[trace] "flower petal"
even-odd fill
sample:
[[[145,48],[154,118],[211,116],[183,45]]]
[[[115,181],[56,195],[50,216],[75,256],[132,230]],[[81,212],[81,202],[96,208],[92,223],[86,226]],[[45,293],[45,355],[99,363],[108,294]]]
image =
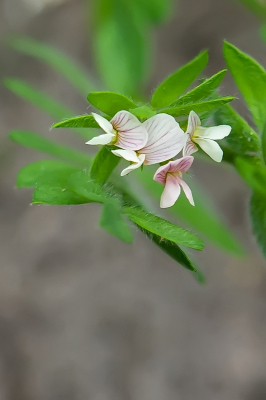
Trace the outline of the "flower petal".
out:
[[[137,117],[127,111],[120,111],[112,118],[111,123],[113,127],[117,132],[117,140],[115,145],[123,149],[138,150],[143,147],[144,147],[147,142],[148,138],[148,133],[143,125],[137,118]]]
[[[107,133],[113,133],[114,135],[113,127],[111,123],[106,119],[100,115],[95,113],[92,113],[92,117],[93,116],[95,120],[102,129]]]
[[[218,125],[220,126],[211,127],[207,128],[201,127],[198,128],[195,133],[195,137],[205,138],[209,139],[213,139],[217,140],[222,139],[230,134],[232,128],[228,125]]]
[[[100,135],[93,138],[87,142],[86,143],[86,144],[95,145],[104,145],[111,144],[112,142],[115,138],[115,134],[109,133],[105,133],[107,134]]]
[[[186,183],[186,182],[181,179],[180,181],[180,185],[181,185],[183,189],[185,194],[191,205],[195,206],[191,190],[187,184]]]
[[[126,168],[121,172],[121,176],[125,176],[126,175],[132,171],[140,167],[143,163],[145,159],[145,155],[139,155],[138,159],[140,160],[136,163],[135,162],[130,165],[130,166]]]
[[[219,145],[214,141],[210,139],[196,138],[194,138],[194,140],[202,149],[204,151],[215,161],[218,162],[222,162],[223,152]]]
[[[193,162],[194,158],[193,156],[188,156],[172,161],[170,161],[167,165],[169,164],[169,170],[167,170],[171,173],[178,173],[176,172],[184,173],[188,171],[188,170],[191,166]]]
[[[148,136],[148,141],[144,148],[140,149],[139,153],[146,154],[145,163],[147,165],[154,164],[162,162],[172,158],[178,154],[182,149],[185,143],[186,135],[172,116],[162,113],[150,118],[142,124],[147,129],[149,137]]]
[[[167,177],[165,187],[160,200],[160,207],[162,208],[166,208],[170,207],[174,205],[179,196],[181,191],[180,187],[180,183],[181,179],[168,173]]]
[[[132,164],[121,172],[121,176],[127,175],[130,172],[135,169],[139,168],[143,163],[145,159],[145,155],[141,155],[137,156],[136,152],[132,150],[112,150],[112,152],[113,154],[123,158],[128,161],[132,162]]]
[[[134,162],[136,163],[139,162],[139,159],[135,151],[131,150],[112,150],[112,153],[117,156],[123,158],[127,161]]]
[[[153,180],[154,180],[162,184],[165,184],[166,176],[166,175],[169,170],[170,166],[170,162],[158,168],[154,175]]]
[[[183,149],[183,156],[188,156],[192,154],[197,151],[198,151],[198,149],[196,145],[191,141],[193,140],[188,139]]]
[[[190,111],[188,120],[188,124],[186,133],[190,135],[191,136],[193,135],[197,127],[199,127],[201,124],[201,122],[197,114],[192,110],[193,111]]]

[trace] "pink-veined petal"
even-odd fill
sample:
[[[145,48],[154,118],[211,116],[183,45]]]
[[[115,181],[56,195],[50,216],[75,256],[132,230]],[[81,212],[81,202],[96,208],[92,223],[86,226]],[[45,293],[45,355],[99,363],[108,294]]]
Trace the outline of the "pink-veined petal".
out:
[[[138,163],[139,161],[139,159],[135,151],[131,150],[112,150],[112,153],[117,156],[123,158],[127,161]]]
[[[87,142],[86,143],[86,144],[93,145],[107,145],[112,143],[115,138],[115,134],[109,133],[105,133],[107,134],[100,135],[93,138]]]
[[[190,138],[193,135],[197,127],[199,127],[201,124],[201,122],[197,114],[192,110],[193,111],[190,111],[188,120],[188,124],[186,133],[189,134]]]
[[[145,159],[145,155],[139,155],[138,158],[138,162],[134,162],[128,167],[123,170],[122,169],[121,176],[125,176],[126,175],[132,171],[140,167],[143,163]]]
[[[106,133],[110,133],[114,134],[113,127],[111,123],[106,119],[100,115],[95,113],[92,113],[92,117],[93,116],[95,120],[98,124]]]
[[[181,179],[171,174],[167,174],[165,186],[160,200],[160,207],[162,208],[166,208],[170,207],[174,205],[179,196],[181,191],[180,187],[180,183]]]
[[[188,156],[192,154],[197,151],[198,151],[198,149],[196,145],[191,141],[193,140],[188,139],[183,149],[183,156]]]
[[[195,134],[195,138],[197,137],[205,139],[219,140],[222,139],[230,134],[232,128],[228,125],[221,125],[217,126],[207,128],[201,127],[200,127],[196,130]]]
[[[111,123],[113,127],[117,132],[117,140],[115,145],[123,149],[135,150],[139,150],[140,148],[144,147],[147,142],[148,138],[148,133],[142,123],[138,120],[136,116],[127,111],[120,111],[112,118]]]
[[[145,164],[148,165],[159,163],[167,160],[172,158],[178,154],[182,149],[185,143],[186,135],[180,127],[173,117],[167,114],[159,114],[155,116],[150,118],[146,121],[143,124],[147,130],[149,135],[147,144],[144,148],[140,149],[139,153],[146,155]]]
[[[191,205],[195,206],[191,190],[187,184],[186,183],[186,182],[181,179],[180,181],[180,185],[181,185],[185,194]]]
[[[223,153],[222,149],[220,147],[214,140],[208,139],[199,138],[195,138],[194,140],[202,149],[204,151],[215,161],[217,162],[221,162],[222,161]]]
[[[188,170],[191,166],[193,162],[194,158],[193,156],[186,156],[179,159],[172,161],[170,161],[167,165],[169,164],[169,170],[168,168],[169,173],[178,173],[176,172],[184,173],[188,171]]]
[[[154,180],[162,184],[165,184],[166,176],[166,175],[169,170],[170,166],[170,162],[158,168],[154,175],[153,180]]]

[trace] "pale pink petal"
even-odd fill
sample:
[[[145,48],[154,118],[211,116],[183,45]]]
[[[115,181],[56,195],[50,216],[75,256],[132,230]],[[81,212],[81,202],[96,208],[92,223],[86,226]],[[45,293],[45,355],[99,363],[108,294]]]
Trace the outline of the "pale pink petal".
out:
[[[198,151],[198,149],[196,145],[191,141],[193,140],[188,139],[183,149],[183,156],[188,156],[192,154],[197,151]]]
[[[148,142],[144,148],[140,149],[139,153],[146,154],[145,163],[147,165],[154,164],[162,162],[172,158],[178,154],[182,149],[185,143],[186,135],[180,127],[173,117],[167,114],[159,114],[146,120],[143,124],[147,130],[149,135]]]
[[[188,124],[186,133],[190,135],[190,138],[193,135],[197,127],[199,127],[201,124],[201,122],[198,116],[194,111],[190,111],[188,120]]]
[[[184,173],[188,171],[188,170],[191,166],[193,162],[194,158],[193,156],[186,156],[179,159],[172,161],[171,161],[166,165],[169,165],[169,170],[168,168],[169,173],[178,173],[176,172]]]
[[[112,150],[112,153],[117,156],[123,158],[127,161],[138,163],[139,161],[139,159],[135,151],[131,150]]]
[[[214,141],[210,139],[196,138],[192,139],[202,148],[202,150],[206,152],[213,160],[217,162],[222,162],[223,152],[219,145]]]
[[[200,127],[196,130],[195,135],[195,137],[218,140],[222,139],[230,134],[232,128],[228,125],[221,125],[217,126],[208,128]]]
[[[180,185],[181,185],[183,189],[185,194],[191,205],[195,206],[191,190],[187,184],[186,183],[186,182],[181,179],[180,181]]]
[[[109,133],[105,133],[107,134],[100,135],[93,138],[87,142],[86,143],[86,144],[95,145],[106,145],[110,144],[114,141],[115,137],[115,134]]]
[[[180,187],[180,183],[181,179],[171,174],[167,174],[166,182],[163,193],[162,193],[160,201],[160,207],[162,208],[166,208],[170,207],[174,205],[179,196],[181,191]]]
[[[130,166],[126,168],[121,172],[121,176],[125,176],[126,175],[132,171],[140,167],[143,163],[145,159],[145,155],[139,155],[138,158],[138,162],[133,162]]]
[[[165,184],[166,175],[169,170],[170,166],[170,162],[158,168],[154,175],[153,180],[154,180],[162,184]]]
[[[95,113],[92,113],[92,117],[93,116],[95,120],[102,129],[107,133],[113,133],[114,135],[113,127],[111,123],[106,119],[100,115]]]
[[[143,147],[144,147],[147,142],[148,138],[148,133],[143,125],[137,118],[137,117],[127,111],[120,111],[112,118],[111,123],[113,127],[117,132],[117,140],[115,145],[123,149],[138,150]]]

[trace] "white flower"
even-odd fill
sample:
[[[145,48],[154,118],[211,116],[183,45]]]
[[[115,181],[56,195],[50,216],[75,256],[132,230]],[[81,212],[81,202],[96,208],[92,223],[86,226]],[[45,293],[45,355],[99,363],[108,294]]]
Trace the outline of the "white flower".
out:
[[[146,144],[148,139],[148,135],[147,131],[141,122],[134,115],[127,111],[122,110],[115,114],[115,115],[110,122],[103,117],[95,113],[91,113],[98,124],[106,133],[102,135],[94,137],[94,138],[90,140],[85,144],[96,145],[105,145],[112,144],[119,147],[123,149],[136,150],[140,149]]]
[[[159,163],[170,159],[176,156],[183,148],[186,140],[186,135],[172,116],[163,113],[152,117],[145,121],[143,124],[148,133],[148,140],[146,144],[136,152],[131,150],[112,150],[113,154],[123,158],[126,160],[131,162],[131,165],[122,171],[121,176],[123,176],[135,169],[140,167],[142,164],[149,165]]]
[[[197,151],[198,149],[195,143],[199,145],[214,161],[218,162],[222,162],[223,152],[220,147],[214,140],[222,139],[230,134],[232,128],[228,125],[223,125],[212,127],[207,128],[201,127],[201,123],[199,118],[197,114],[192,110],[189,115],[188,121],[188,125],[186,133],[188,135],[186,144],[183,150],[183,156],[188,156]]]

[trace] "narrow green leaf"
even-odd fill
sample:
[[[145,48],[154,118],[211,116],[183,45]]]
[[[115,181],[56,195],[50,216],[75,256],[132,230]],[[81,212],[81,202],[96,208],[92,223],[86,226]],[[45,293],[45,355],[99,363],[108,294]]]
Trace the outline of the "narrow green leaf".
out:
[[[248,106],[254,121],[259,130],[262,131],[266,122],[266,71],[260,64],[248,55],[237,48],[228,42],[224,42],[224,56],[228,67],[245,101]]]
[[[107,232],[123,241],[127,243],[133,243],[133,237],[129,227],[121,214],[121,207],[119,202],[109,200],[103,204],[103,208],[101,217],[100,222],[100,226],[106,230]]]
[[[69,109],[62,105],[58,102],[54,101],[50,96],[48,96],[41,91],[32,87],[31,85],[25,82],[18,79],[5,79],[4,82],[5,86],[21,98],[28,101],[41,110],[49,115],[54,119],[63,119],[71,117],[75,112]],[[81,129],[76,129],[74,132],[79,134],[86,139],[91,139],[92,135],[89,131],[85,131]]]
[[[79,170],[77,168],[68,164],[57,161],[51,160],[41,160],[27,165],[20,170],[17,177],[17,188],[28,187],[35,187],[41,184],[52,184],[59,181],[65,184],[68,180],[70,175]]]
[[[265,124],[262,132],[261,141],[262,153],[265,165],[266,163],[266,124]]]
[[[238,0],[241,2],[248,8],[253,12],[261,19],[266,19],[266,5],[263,0]]]
[[[253,229],[254,234],[257,240],[258,244],[261,249],[264,256],[266,259],[266,204],[265,197],[260,195],[259,193],[254,193],[251,198],[250,205],[250,210]]]
[[[255,191],[260,193],[260,195],[265,197],[265,202],[266,200],[266,168],[249,162],[242,158],[236,158],[235,160],[235,164],[237,169],[239,173],[247,184]]]
[[[91,178],[95,180],[98,183],[102,185],[105,184],[109,177],[120,161],[120,158],[114,155],[111,151],[110,146],[103,146],[99,152],[98,152],[93,161],[91,168]]]
[[[244,119],[229,105],[225,105],[217,110],[213,115],[213,120],[216,125],[225,124],[229,125],[233,128],[229,136],[228,136],[220,142],[224,151],[224,158],[226,161],[233,162],[236,156],[245,157],[251,158],[255,160],[257,154],[260,150],[260,139],[256,132],[252,129]]]
[[[205,81],[181,97],[170,106],[175,107],[188,104],[197,102],[207,98],[208,97],[212,94],[214,90],[218,88],[218,87],[222,81],[225,75],[227,70],[222,70],[208,79],[204,80]]]
[[[204,51],[201,53],[189,63],[182,67],[171,75],[158,86],[153,95],[151,101],[152,106],[156,108],[162,108],[167,106],[174,102],[176,98],[182,94],[194,81],[200,73],[206,66],[208,62],[208,51]]]
[[[64,121],[59,122],[52,125],[52,128],[99,128],[99,126],[95,120],[92,115],[83,115],[85,116],[80,116],[64,120]]]
[[[29,84],[19,79],[7,78],[4,81],[4,85],[10,90],[16,94],[20,97],[30,102],[39,108],[43,111],[55,118],[61,119],[69,117],[73,115],[73,111],[69,110],[68,108],[63,106],[39,90],[34,88]]]
[[[84,204],[89,202],[87,198],[82,197],[71,191],[63,185],[59,185],[52,188],[50,184],[44,184],[37,187],[34,192],[33,195],[32,203],[35,204],[59,205],[73,205]]]
[[[165,20],[170,16],[170,12],[172,8],[172,4],[171,0],[135,0],[135,4],[138,5],[139,8],[142,13],[145,13],[145,16],[149,19],[151,23],[156,24],[158,24]]]
[[[70,58],[64,54],[59,50],[51,46],[35,40],[25,37],[14,37],[9,40],[10,46],[16,50],[20,52],[36,58],[44,62],[49,65],[62,75],[80,92],[82,96],[87,96],[88,92],[94,90],[94,84],[92,78],[75,62]]]
[[[243,255],[244,251],[242,246],[233,234],[222,221],[221,218],[215,209],[209,198],[208,199],[194,182],[189,182],[189,185],[193,193],[193,197],[195,202],[195,207],[191,206],[185,197],[181,195],[175,205],[168,210],[179,219],[188,223],[190,227],[191,227],[201,234],[207,239],[214,243],[218,247],[237,255]],[[159,203],[163,188],[162,185],[153,180],[153,172],[144,167],[143,171],[138,173],[139,181],[143,184],[143,188],[147,191],[147,194],[153,195]]]
[[[115,115],[118,111],[124,110],[128,111],[130,109],[137,107],[135,103],[130,99],[122,94],[109,92],[91,92],[88,96],[88,101],[96,108],[108,115],[111,116]]]
[[[161,110],[162,113],[166,113],[175,117],[179,117],[188,115],[191,110],[192,112],[192,110],[197,113],[206,112],[216,109],[235,99],[234,97],[229,96],[227,97],[219,98],[217,99],[200,102],[196,103],[188,104],[176,107],[172,107],[166,108]]]
[[[104,203],[112,198],[112,194],[107,192],[106,190],[92,179],[89,170],[84,170],[73,174],[72,174],[68,181],[68,188],[74,192],[82,197],[87,198],[91,202]]]
[[[128,110],[138,118],[141,119],[147,119],[155,115],[156,115],[156,111],[155,111],[149,107],[144,105],[133,109],[130,109]]]
[[[193,248],[197,250],[201,250],[205,247],[203,241],[191,233],[187,231],[168,221],[154,215],[146,212],[138,207],[123,207],[123,213],[131,220],[136,224],[141,227],[150,232],[163,238],[178,244]]]
[[[86,167],[90,166],[91,162],[91,158],[84,153],[74,150],[71,148],[49,140],[35,133],[27,131],[19,130],[15,130],[10,133],[9,138],[14,141],[26,147],[32,148],[38,151],[43,152],[70,163],[79,166]]]
[[[191,260],[190,260],[186,254],[177,244],[172,241],[166,240],[161,237],[138,225],[137,225],[142,232],[155,244],[163,251],[180,264],[191,271],[197,271]]]

